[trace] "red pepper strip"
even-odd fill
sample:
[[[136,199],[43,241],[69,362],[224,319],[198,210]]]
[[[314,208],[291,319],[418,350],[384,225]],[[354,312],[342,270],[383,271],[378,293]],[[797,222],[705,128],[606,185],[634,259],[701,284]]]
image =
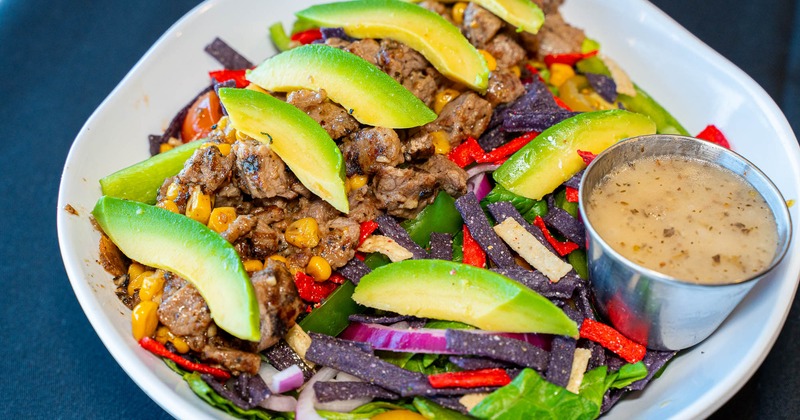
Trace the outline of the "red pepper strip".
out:
[[[379,227],[378,223],[374,220],[370,220],[361,223],[360,228],[359,239],[357,248],[361,246],[364,241]]]
[[[591,57],[597,55],[598,51],[594,50],[586,53],[576,53],[554,54],[546,55],[544,59],[545,64],[548,68],[552,66],[552,64],[558,63],[565,64],[570,66],[574,66],[577,62],[583,59]]]
[[[553,98],[557,105],[562,108],[568,111],[572,112],[573,110],[557,96],[553,96]]]
[[[470,137],[450,152],[447,156],[450,160],[457,164],[459,167],[463,168],[473,162],[479,157],[483,156],[485,153],[484,151],[474,138]]]
[[[456,387],[471,388],[489,386],[505,386],[511,382],[511,378],[504,369],[498,368],[486,369],[468,371],[450,372],[428,375],[429,382],[433,388],[445,388]]]
[[[295,274],[294,280],[300,296],[304,301],[316,303],[320,302],[330,294],[338,285],[335,283],[330,281],[318,282],[312,277],[300,271]]]
[[[706,140],[724,147],[730,149],[730,144],[724,134],[714,125],[709,125],[697,135],[696,138]]]
[[[645,347],[627,338],[613,328],[605,324],[586,318],[583,322],[580,329],[580,337],[596,342],[604,347],[620,356],[629,363],[636,363],[640,361],[644,358],[646,351]]]
[[[508,142],[503,145],[496,148],[490,152],[483,154],[475,159],[475,162],[480,163],[495,163],[506,158],[519,150],[539,134],[538,132],[529,132]]]
[[[342,284],[347,280],[344,276],[339,273],[333,273],[328,280],[336,284]]]
[[[533,224],[540,229],[548,242],[556,251],[560,256],[564,256],[579,248],[579,247],[576,243],[569,241],[561,242],[555,239],[551,234],[549,230],[546,226],[544,220],[540,216],[536,216],[534,220]]]
[[[486,264],[486,254],[471,234],[466,224],[463,227],[463,254],[462,263],[469,264],[480,268],[484,268]]]
[[[211,71],[208,73],[210,78],[217,80],[219,82],[224,82],[228,80],[234,80],[237,88],[243,88],[249,85],[250,81],[246,80],[246,69],[234,70],[229,70],[223,69],[221,70]]]
[[[596,156],[594,153],[587,151],[577,150],[577,154],[582,158],[586,165],[589,165],[593,160]]]
[[[190,361],[170,351],[161,343],[149,337],[143,337],[139,342],[140,346],[154,354],[171,360],[183,368],[193,371],[209,374],[215,377],[226,380],[230,378],[231,374],[223,369],[212,367],[208,365]]]
[[[299,43],[302,45],[310,44],[314,41],[322,38],[322,34],[319,28],[310,29],[296,33],[291,36],[291,40]]]
[[[579,202],[579,190],[571,187],[566,187],[565,192],[565,197],[568,202],[577,203]]]

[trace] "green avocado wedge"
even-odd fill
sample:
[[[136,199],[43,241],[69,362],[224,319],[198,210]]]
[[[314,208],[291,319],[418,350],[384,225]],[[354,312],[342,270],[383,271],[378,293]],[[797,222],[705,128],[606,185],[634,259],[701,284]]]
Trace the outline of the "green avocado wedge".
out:
[[[524,31],[532,34],[536,34],[543,24],[545,19],[543,11],[532,0],[474,0],[473,2],[489,11],[506,22],[517,27],[519,31]],[[443,3],[454,3],[460,0],[438,0]],[[422,0],[412,0],[416,4]]]
[[[363,124],[392,128],[410,128],[424,125],[434,120],[438,116],[412,93],[387,74],[367,61],[354,54],[324,44],[315,44],[298,47],[281,53],[265,61],[247,75],[247,79],[266,90],[284,92],[300,89],[320,90],[324,89],[330,99],[348,109],[354,118]]]
[[[219,92],[219,97],[236,129],[266,144],[279,156],[305,187],[343,213],[349,213],[349,205],[344,183],[345,175],[344,160],[340,150],[324,129],[314,120],[298,108],[264,93],[246,89],[222,88]]]
[[[99,180],[103,195],[133,200],[149,204],[155,204],[158,190],[166,178],[176,175],[182,170],[187,159],[203,144],[204,140],[198,140],[180,146],[163,153],[155,155],[145,160],[113,173]]]
[[[656,133],[656,124],[645,115],[618,109],[582,113],[551,126],[514,154],[493,173],[494,180],[511,192],[538,201],[586,166],[578,151],[586,151],[597,154],[619,141],[626,138]]]
[[[465,264],[441,260],[405,260],[377,268],[361,279],[352,297],[359,304],[370,307],[406,315],[461,322],[489,331],[547,333],[575,337],[579,336],[577,325],[549,300],[519,283],[497,273]]]
[[[462,34],[458,28],[437,14],[417,5],[396,0],[368,0],[330,3],[312,6],[296,13],[296,17],[327,27],[342,27],[348,35],[358,38],[388,38],[402,43],[419,52],[441,73],[452,80],[462,83],[482,93],[486,91],[488,84],[489,71],[485,60],[477,50]]]
[[[259,310],[252,284],[235,249],[221,236],[204,225],[192,219],[155,206],[117,198],[102,196],[91,213],[103,231],[120,250],[130,258],[145,265],[167,270],[185,279],[195,286],[207,303],[212,317],[218,326],[232,335],[241,339],[256,342],[260,341],[260,323]]]

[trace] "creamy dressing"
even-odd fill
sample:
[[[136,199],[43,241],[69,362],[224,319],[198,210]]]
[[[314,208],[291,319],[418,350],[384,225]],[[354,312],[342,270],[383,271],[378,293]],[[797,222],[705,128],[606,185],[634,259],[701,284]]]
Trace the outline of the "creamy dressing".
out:
[[[615,250],[631,261],[664,274],[683,280],[700,283],[718,284],[742,281],[764,269],[772,261],[778,242],[777,227],[772,213],[762,196],[741,177],[722,167],[683,157],[661,157],[636,160],[609,173],[590,193],[587,208],[587,215],[598,234]]]

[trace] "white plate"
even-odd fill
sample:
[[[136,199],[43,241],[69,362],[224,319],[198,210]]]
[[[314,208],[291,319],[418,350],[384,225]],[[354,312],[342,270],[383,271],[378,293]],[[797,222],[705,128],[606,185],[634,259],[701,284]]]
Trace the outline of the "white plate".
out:
[[[217,63],[202,50],[217,35],[256,63],[273,54],[266,27],[278,20],[290,25],[293,12],[318,1],[209,0],[190,12],[161,37],[86,122],[72,146],[64,168],[58,201],[58,237],[67,273],[84,311],[106,347],[131,378],[166,411],[180,418],[210,418],[224,415],[197,398],[183,381],[156,358],[139,348],[131,336],[129,311],[115,297],[110,276],[96,263],[98,235],[93,229],[88,216],[100,194],[99,178],[148,157],[146,135],[161,132],[173,115],[208,82],[206,71],[219,68]],[[652,5],[640,0],[568,0],[562,10],[568,21],[585,29],[589,36],[601,41],[603,51],[621,64],[636,82],[669,109],[693,134],[711,122],[726,132],[736,150],[762,168],[788,199],[800,199],[800,150],[790,127],[778,107],[755,82]],[[800,271],[800,258],[786,258],[770,277],[760,282],[714,336],[676,359],[661,378],[655,381],[644,391],[626,398],[612,410],[608,418],[693,418],[708,415],[730,398],[759,367],[778,335],[793,300]],[[794,224],[794,240],[787,256],[798,255],[798,205],[790,209]],[[68,203],[79,211],[76,217],[63,209]]]

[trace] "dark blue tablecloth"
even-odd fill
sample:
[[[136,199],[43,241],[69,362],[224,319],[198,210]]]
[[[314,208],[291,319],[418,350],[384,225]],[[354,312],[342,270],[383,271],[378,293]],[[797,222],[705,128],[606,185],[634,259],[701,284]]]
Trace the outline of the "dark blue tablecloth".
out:
[[[5,125],[0,130],[0,163],[4,176],[0,191],[4,216],[0,215],[0,310],[2,354],[0,361],[0,418],[164,418],[169,417],[135,385],[109,355],[83,314],[71,289],[61,261],[55,229],[56,199],[60,173],[71,143],[84,121],[150,46],[176,20],[197,3],[191,0],[113,2],[89,1],[2,0],[0,6],[0,110]],[[800,0],[767,0],[756,2],[660,0],[655,2],[698,36],[749,73],[779,103],[798,133],[800,116]],[[797,364],[800,352],[795,344],[800,330],[800,311],[796,301],[775,347],[757,373],[715,417],[750,418],[788,418],[800,412],[800,369]]]

